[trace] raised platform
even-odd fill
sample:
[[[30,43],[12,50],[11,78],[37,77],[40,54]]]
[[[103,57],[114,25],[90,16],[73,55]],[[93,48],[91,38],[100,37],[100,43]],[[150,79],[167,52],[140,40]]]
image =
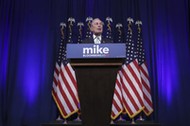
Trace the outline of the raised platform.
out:
[[[135,122],[133,125],[131,122],[127,121],[123,122],[117,122],[113,124],[110,124],[110,126],[161,126],[161,124],[152,122],[144,121],[146,122]],[[67,122],[69,123],[61,122],[52,122],[50,123],[44,123],[40,125],[43,126],[82,126],[81,122]]]

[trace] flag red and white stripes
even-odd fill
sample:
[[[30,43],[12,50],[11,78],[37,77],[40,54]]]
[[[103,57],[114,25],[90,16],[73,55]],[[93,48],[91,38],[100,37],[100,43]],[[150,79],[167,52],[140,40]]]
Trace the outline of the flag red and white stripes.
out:
[[[60,24],[61,28],[61,40],[59,48],[59,51],[56,63],[54,72],[53,85],[52,94],[60,113],[63,117],[63,118],[67,118],[78,111],[78,106],[79,102],[78,95],[77,89],[78,91],[77,84],[75,74],[75,73],[70,64],[70,63],[67,62],[66,55],[66,43],[62,43],[65,42],[64,37],[64,27],[66,27],[67,26],[63,23]]]
[[[77,84],[76,80],[75,73],[70,64],[70,63],[65,64],[61,63],[61,68],[56,62],[56,66],[54,74],[53,87],[52,94],[54,99],[61,114],[64,118],[68,118],[71,115],[77,112],[78,110],[79,98],[78,100]],[[59,76],[58,74],[59,72]]]
[[[62,62],[60,72],[58,79],[58,83],[57,94],[59,101],[60,99],[60,103],[59,105],[61,110],[60,111],[63,117],[66,118],[73,114],[74,113],[78,111],[78,106],[79,102],[77,90],[77,85],[76,80],[75,73],[70,64],[71,63],[63,64]]]
[[[58,106],[59,104],[58,103],[60,102],[57,96],[57,90],[58,84],[58,80],[60,68],[59,64],[56,62],[55,65],[54,73],[53,80],[53,86],[51,87],[53,87],[52,91],[52,95],[54,99],[54,100]],[[58,107],[59,109],[59,106]]]
[[[122,102],[123,104],[122,100],[121,83],[119,72],[118,72],[116,80],[114,92],[112,104],[111,118],[114,120],[115,119],[122,113],[123,109],[123,107]]]
[[[142,83],[144,100],[144,105],[145,107],[143,111],[144,111],[144,112],[147,116],[151,114],[153,111],[152,100],[151,93],[151,89],[149,80],[149,76],[147,66],[145,62],[144,63],[140,65],[140,70]]]
[[[137,27],[138,31],[137,40],[137,54],[140,71],[141,78],[143,90],[144,102],[144,106],[145,106],[144,110],[143,110],[146,115],[149,116],[153,111],[153,106],[151,94],[151,90],[149,76],[148,69],[145,58],[145,49],[143,47],[142,35],[141,28],[142,22],[137,20],[135,24],[139,27]]]
[[[122,66],[120,74],[121,78],[123,103],[125,110],[128,114],[129,117],[132,118],[136,115],[140,113],[144,108],[142,85],[141,81],[140,70],[138,63],[138,61],[136,55],[135,44],[133,38],[133,29],[132,31],[133,20],[132,18],[128,18],[127,21],[129,22],[128,26],[128,30],[126,40],[126,54],[127,54],[125,63]]]
[[[132,118],[142,111],[144,107],[143,98],[142,86],[141,81],[139,70],[138,63],[136,59],[131,62],[132,63],[126,64],[125,63],[122,67],[120,75],[121,76],[122,90],[123,101],[123,105],[130,118]]]

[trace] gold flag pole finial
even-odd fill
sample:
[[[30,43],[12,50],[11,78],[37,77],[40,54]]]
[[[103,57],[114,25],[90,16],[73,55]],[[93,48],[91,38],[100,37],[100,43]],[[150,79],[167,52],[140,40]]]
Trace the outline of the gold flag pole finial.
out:
[[[135,22],[135,25],[139,26],[138,27],[138,32],[141,33],[141,31],[142,21],[139,20]]]
[[[134,23],[134,21],[130,16],[128,19],[127,17],[128,25],[128,29],[130,33],[131,34],[132,34],[132,30],[131,25],[132,27],[132,23]]]
[[[61,29],[60,30],[61,34],[61,38],[64,39],[65,35],[64,34],[64,29],[66,26],[67,25],[63,22],[61,22],[60,25]]]
[[[111,31],[111,25],[110,27],[111,23],[112,22],[113,22],[112,18],[108,17],[106,19],[107,23],[108,21],[107,28],[108,26],[108,31],[112,32]]]

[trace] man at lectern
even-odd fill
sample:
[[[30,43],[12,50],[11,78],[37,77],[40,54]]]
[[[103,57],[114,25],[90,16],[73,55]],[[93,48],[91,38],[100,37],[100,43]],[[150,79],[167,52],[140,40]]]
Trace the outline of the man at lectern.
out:
[[[92,43],[97,44],[105,43],[109,43],[113,42],[109,39],[105,38],[102,36],[103,30],[103,22],[98,18],[94,18],[96,19],[92,20],[91,24],[90,29],[93,34],[92,36],[83,40],[82,43]]]

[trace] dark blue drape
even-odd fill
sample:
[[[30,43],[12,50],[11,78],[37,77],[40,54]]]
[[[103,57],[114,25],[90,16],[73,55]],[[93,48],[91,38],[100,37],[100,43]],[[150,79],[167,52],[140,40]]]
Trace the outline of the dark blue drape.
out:
[[[59,27],[59,23],[63,21],[66,22],[69,17],[74,17],[77,22],[82,21],[84,22],[87,16],[98,17],[104,20],[108,16],[112,17],[115,24],[119,22],[126,24],[127,17],[131,17],[135,20],[142,20],[143,24],[143,39],[146,51],[147,60],[151,81],[152,94],[154,107],[154,111],[151,116],[153,121],[159,122],[164,126],[185,126],[190,125],[190,102],[189,98],[190,94],[190,81],[189,77],[190,73],[190,69],[188,66],[190,63],[189,19],[190,15],[190,2],[187,0],[156,0],[152,1],[148,0],[99,0],[1,0],[0,3],[0,126],[15,126],[28,125],[26,126],[40,125],[40,123],[49,122],[56,119],[57,109],[51,95],[53,77],[53,73],[56,56],[57,47],[60,40]]]

